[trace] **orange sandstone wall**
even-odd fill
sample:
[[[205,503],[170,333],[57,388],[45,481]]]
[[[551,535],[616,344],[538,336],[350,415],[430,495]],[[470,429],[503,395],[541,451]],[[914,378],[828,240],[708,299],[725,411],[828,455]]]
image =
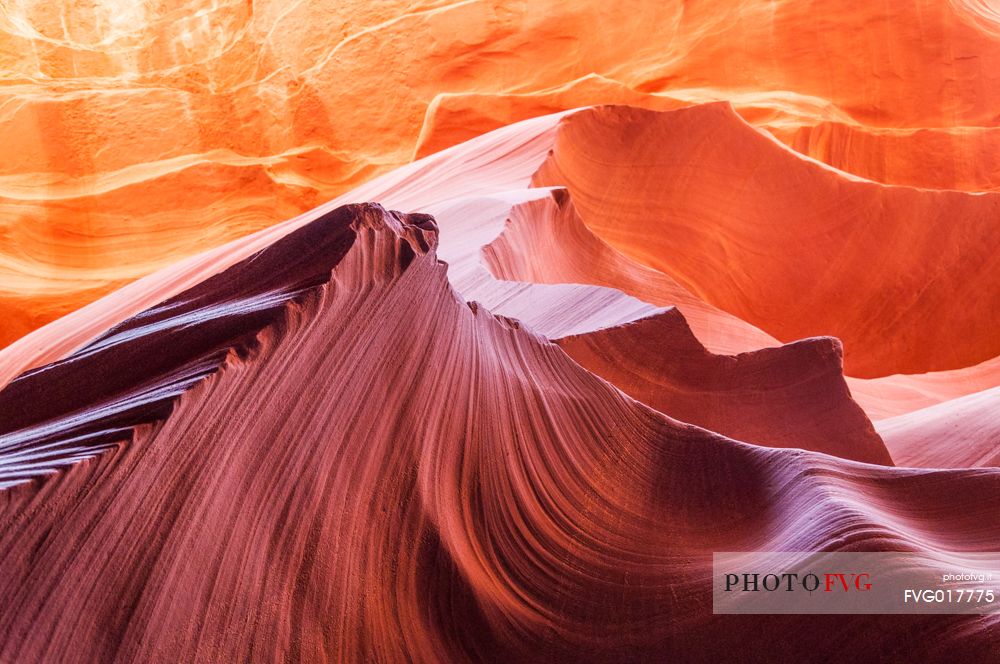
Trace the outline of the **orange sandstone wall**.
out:
[[[355,2],[91,2],[22,0],[3,5],[0,29],[0,345],[170,262],[294,215],[410,159],[524,117],[587,104],[614,102],[665,109],[715,99],[730,99],[748,120],[816,158],[876,179],[925,187],[993,189],[998,182],[992,161],[978,159],[993,140],[1000,71],[997,23],[981,4],[954,2],[859,3],[852,1],[779,3],[539,1]],[[948,146],[936,158],[925,157],[927,144]],[[932,134],[909,139],[921,127]]]

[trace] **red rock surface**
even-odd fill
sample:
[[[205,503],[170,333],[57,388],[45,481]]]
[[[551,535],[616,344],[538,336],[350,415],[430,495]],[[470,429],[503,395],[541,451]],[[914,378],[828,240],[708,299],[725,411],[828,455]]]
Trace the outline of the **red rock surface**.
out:
[[[1000,16],[984,2],[501,2],[89,3],[22,1],[0,9],[0,427],[0,662],[372,662],[871,661],[993,661],[1000,648],[996,616],[715,616],[710,589],[712,553],[722,551],[1000,551],[1000,422],[996,415],[1000,385],[1000,182],[996,159]]]
[[[126,321],[60,362],[26,373],[0,392],[4,492],[2,504],[0,654],[13,661],[198,661],[203,660],[550,661],[724,658],[738,646],[802,661],[817,651],[861,656],[873,647],[914,657],[982,657],[997,647],[992,622],[975,617],[847,617],[712,618],[708,578],[712,551],[919,546],[982,549],[1000,537],[994,518],[1000,475],[978,471],[919,471],[864,464],[806,451],[751,446],[670,418],[626,396],[521,324],[461,300],[435,253],[439,232],[432,218],[364,205],[334,208],[215,276]],[[868,635],[844,644],[831,627]],[[771,642],[779,629],[813,637]],[[794,364],[795,349],[764,351]]]

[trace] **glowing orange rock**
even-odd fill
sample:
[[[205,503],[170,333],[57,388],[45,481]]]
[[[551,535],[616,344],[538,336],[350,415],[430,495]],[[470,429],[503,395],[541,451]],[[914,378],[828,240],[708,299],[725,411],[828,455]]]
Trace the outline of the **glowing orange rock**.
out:
[[[584,222],[602,238],[632,258],[670,276],[704,300],[786,341],[829,333],[844,341],[846,371],[853,376],[865,377],[960,368],[1000,355],[1000,338],[994,332],[1000,321],[1000,282],[994,276],[1000,254],[1000,234],[994,230],[1000,195],[890,187],[859,179],[804,158],[748,124],[726,104],[710,104],[661,113],[618,107],[603,107],[577,112],[562,121],[553,154],[533,180],[539,185],[566,185]]]
[[[996,181],[992,158],[1000,60],[995,16],[977,2],[854,3],[656,2],[612,6],[598,0],[518,2],[284,2],[226,3],[192,0],[176,3],[127,1],[94,3],[25,1],[6,5],[0,17],[0,229],[0,345],[164,265],[297,214],[411,158],[533,114],[606,102],[662,108],[731,99],[741,114],[815,157],[879,181],[963,188],[994,188]],[[843,125],[827,138],[819,123]]]

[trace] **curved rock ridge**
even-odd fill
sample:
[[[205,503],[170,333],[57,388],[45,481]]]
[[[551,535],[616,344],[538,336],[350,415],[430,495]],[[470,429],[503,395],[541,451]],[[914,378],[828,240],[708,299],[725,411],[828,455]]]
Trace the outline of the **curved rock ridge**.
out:
[[[254,352],[265,329],[280,324],[290,307],[300,307],[304,297],[331,280],[331,272],[351,248],[360,233],[370,234],[382,226],[400,235],[399,254],[428,250],[426,234],[437,233],[433,221],[427,216],[387,213],[378,205],[360,205],[337,208],[228,269],[167,300],[124,321],[67,358],[23,374],[0,391],[0,487],[53,471],[57,467],[130,439],[134,428],[166,418],[178,396],[223,366],[232,355],[243,359]],[[375,265],[370,272],[388,269],[390,265]],[[370,260],[386,262],[385,257],[375,254]]]
[[[340,206],[366,200],[378,200],[390,207],[419,210],[435,203],[463,197],[472,199],[527,188],[533,171],[544,161],[561,114],[557,114],[512,125],[390,172],[304,214],[161,269],[57,320],[0,350],[0,386],[26,370],[61,359],[102,334],[115,324],[189,288],[260,250],[291,231]],[[473,227],[478,217],[472,216],[467,218]]]
[[[381,177],[309,213],[159,271],[49,325],[0,350],[0,385],[31,367],[58,360],[102,334],[117,323],[193,285],[257,251],[298,226],[341,205],[360,200],[381,200],[391,207],[435,213],[442,227],[442,250],[453,267],[449,278],[467,298],[482,300],[492,310],[527,321],[534,328],[552,337],[582,333],[651,314],[657,307],[679,306],[701,342],[714,352],[732,354],[780,343],[755,327],[698,299],[665,275],[611,250],[579,221],[568,196],[559,203],[544,189],[526,190],[532,174],[545,159],[563,113],[521,122],[436,154]],[[874,420],[897,415],[997,385],[997,358],[969,368],[918,375],[895,375],[873,380],[848,379],[855,398]],[[508,273],[496,263],[503,243],[515,243],[517,251],[502,260],[512,262]],[[556,287],[497,281],[482,266],[483,262],[502,279],[529,279]],[[578,285],[587,283],[622,290],[641,300],[631,301],[604,289],[588,289]],[[479,258],[479,246],[493,245]],[[587,270],[588,260],[602,269]],[[503,217],[513,220],[504,231]]]
[[[868,463],[892,465],[892,457],[863,411],[852,399],[842,374],[842,348],[835,338],[809,339],[782,346],[733,355],[718,355],[710,352],[697,340],[680,311],[672,308],[661,314],[621,326],[556,340],[562,349],[585,369],[607,380],[633,398],[673,418],[712,430],[734,439],[765,446],[802,448]]]
[[[0,385],[31,367],[64,357],[122,320],[249,256],[282,236],[341,205],[363,200],[380,200],[392,207],[433,213],[442,224],[441,257],[454,266],[449,278],[466,299],[477,299],[499,314],[518,318],[549,337],[580,333],[633,320],[657,311],[658,307],[607,288],[581,285],[500,282],[489,274],[479,259],[479,248],[499,235],[512,206],[550,195],[546,189],[528,189],[529,178],[546,157],[560,114],[520,122],[393,171],[303,215],[166,268],[132,284],[21,339],[0,352]]]
[[[220,274],[137,317],[64,361],[34,371],[0,391],[17,395],[19,381],[32,382],[41,402],[67,382],[54,378],[102,352],[124,373],[154,375],[153,366],[130,368],[127,363],[172,362],[189,372],[193,361],[174,341],[196,339],[215,364],[171,395],[169,409],[133,413],[131,437],[76,463],[53,463],[47,474],[0,491],[0,659],[15,661],[401,661],[526,661],[719,660],[737,646],[801,660],[819,648],[861,658],[873,648],[911,658],[985,657],[998,645],[992,617],[774,617],[766,624],[810,638],[774,640],[758,619],[712,617],[709,584],[712,550],[989,550],[996,543],[1000,470],[920,471],[863,464],[812,452],[754,447],[671,419],[631,399],[528,328],[459,298],[435,254],[436,233],[428,217],[399,215],[368,204],[331,211]],[[77,422],[97,422],[111,388],[132,396],[132,387],[87,385],[73,420],[59,419],[59,402],[27,417],[41,434],[17,453],[57,448],[75,435]],[[843,641],[844,631],[870,637]]]
[[[844,342],[846,372],[861,378],[962,368],[1000,355],[1000,340],[995,333],[1000,282],[990,277],[1000,265],[1000,235],[993,231],[1000,200],[997,195],[890,187],[859,179],[799,155],[743,121],[728,104],[710,104],[660,113],[623,107],[602,107],[581,111],[562,120],[553,153],[533,179],[536,184],[567,186],[583,221],[604,240],[632,258],[672,277],[694,294],[783,340],[833,334]]]

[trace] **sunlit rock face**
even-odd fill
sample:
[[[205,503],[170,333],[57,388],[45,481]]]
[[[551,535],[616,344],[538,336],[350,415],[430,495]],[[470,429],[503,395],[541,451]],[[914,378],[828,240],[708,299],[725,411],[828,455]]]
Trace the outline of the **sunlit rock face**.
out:
[[[8,344],[27,332],[125,283],[185,256],[286,219],[397,165],[515,120],[592,103],[624,103],[662,110],[703,101],[729,99],[746,119],[814,158],[876,181],[925,187],[988,190],[1000,184],[995,146],[1000,54],[996,16],[986,3],[719,2],[326,2],[50,2],[19,0],[6,3],[0,16],[0,230],[4,239],[0,261],[0,344]]]

